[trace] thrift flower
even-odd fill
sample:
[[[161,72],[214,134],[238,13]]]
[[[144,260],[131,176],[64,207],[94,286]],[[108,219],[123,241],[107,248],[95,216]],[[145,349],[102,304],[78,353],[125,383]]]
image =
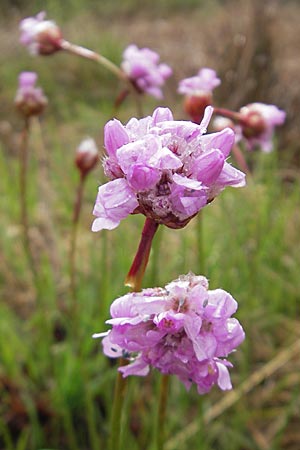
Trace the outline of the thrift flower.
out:
[[[159,99],[163,98],[161,87],[164,85],[166,79],[172,75],[172,70],[167,64],[159,64],[159,55],[155,52],[147,48],[140,49],[135,45],[129,45],[125,50],[123,54],[123,62],[120,64],[122,69],[127,75],[138,90],[149,94]]]
[[[237,319],[230,317],[237,311],[237,303],[229,293],[221,289],[209,290],[207,278],[189,273],[168,284],[163,288],[151,288],[127,294],[115,300],[112,304],[110,310],[112,318],[106,321],[113,328],[107,332],[94,335],[94,337],[104,337],[103,342],[104,353],[111,358],[122,357],[128,359],[129,364],[118,368],[125,378],[130,375],[146,376],[151,366],[163,373],[176,375],[188,389],[195,382],[200,395],[208,392],[215,383],[224,391],[232,388],[228,368],[233,366],[226,358],[244,339],[244,331]]]
[[[87,138],[82,141],[77,149],[76,153],[75,162],[76,165],[80,171],[83,177],[94,168],[98,161],[98,149],[95,142],[93,138]]]
[[[152,115],[139,120],[133,117],[125,126],[115,119],[108,122],[104,130],[104,142],[107,154],[103,162],[105,173],[110,180],[107,184],[100,186],[93,213],[96,217],[92,227],[93,231],[116,228],[122,220],[130,214],[141,213],[160,224],[173,228],[182,228],[206,205],[212,201],[226,186],[240,187],[245,185],[245,175],[233,167],[226,161],[234,141],[234,132],[228,128],[218,133],[204,135],[213,111],[209,106],[200,125],[187,121],[174,121],[171,111],[167,108],[157,108]]]
[[[274,105],[269,105],[261,103],[253,103],[241,108],[240,112],[241,122],[240,121],[242,134],[245,139],[248,149],[251,150],[256,146],[260,146],[264,152],[268,152],[272,151],[272,140],[275,127],[284,123],[286,115],[284,111],[279,109]]]
[[[19,86],[16,94],[15,101],[16,108],[25,116],[28,117],[41,114],[48,103],[48,101],[43,92],[41,88],[35,86],[38,77],[35,72],[22,72],[19,76]]]
[[[207,106],[212,104],[212,92],[216,87],[220,85],[221,81],[217,76],[215,71],[209,68],[201,68],[197,75],[192,77],[181,80],[178,88],[178,92],[185,95],[184,109],[194,122],[198,123],[202,120],[205,109]]]
[[[40,12],[34,17],[30,17],[23,19],[20,23],[20,30],[21,34],[20,43],[27,47],[29,51],[32,55],[49,55],[61,50],[62,36],[61,31],[54,21],[45,20],[46,12]]]

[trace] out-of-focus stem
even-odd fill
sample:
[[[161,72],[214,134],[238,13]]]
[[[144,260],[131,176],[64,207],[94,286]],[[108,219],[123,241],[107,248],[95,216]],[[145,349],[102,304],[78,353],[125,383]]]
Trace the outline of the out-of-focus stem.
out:
[[[37,281],[37,275],[33,256],[31,252],[30,244],[29,229],[27,200],[27,186],[28,164],[28,146],[30,126],[30,120],[27,116],[25,119],[24,126],[21,137],[21,144],[19,154],[19,166],[20,174],[19,172],[20,200],[20,220],[22,227],[22,234],[23,244],[31,271],[36,283]]]
[[[165,426],[166,414],[167,404],[169,385],[169,375],[165,374],[161,378],[161,382],[160,387],[158,404],[157,425],[157,447],[156,445],[157,450],[164,450],[165,432]]]
[[[216,115],[220,115],[224,117],[228,118],[242,125],[244,124],[247,125],[247,123],[243,117],[240,113],[229,110],[225,108],[214,107],[214,114]]]
[[[73,211],[73,215],[71,235],[70,246],[69,262],[70,278],[70,289],[72,298],[75,303],[76,297],[76,257],[77,237],[77,233],[80,214],[82,203],[84,183],[86,177],[81,173],[76,195]],[[72,305],[72,308],[76,308],[76,305]]]
[[[146,218],[139,246],[134,260],[125,280],[125,285],[130,287],[134,291],[139,291],[141,288],[142,281],[149,258],[151,247],[152,241],[155,234],[158,228],[158,223],[151,219]]]
[[[109,444],[109,450],[120,450],[121,425],[122,413],[127,387],[127,379],[123,377],[122,373],[118,372],[115,387],[113,403],[112,409],[111,424]],[[119,367],[121,367],[127,364],[127,361],[121,357]]]
[[[118,66],[108,59],[102,55],[96,52],[81,46],[76,45],[69,42],[70,41],[63,40],[61,43],[61,49],[81,57],[94,61],[98,63],[104,67],[112,73],[119,79],[127,84],[129,91],[133,93],[135,100],[137,109],[137,113],[141,118],[143,113],[142,109],[141,100],[141,95],[126,74]]]
[[[232,149],[232,152],[237,163],[240,169],[249,177],[251,177],[251,173],[249,167],[243,154],[238,145],[235,144]]]

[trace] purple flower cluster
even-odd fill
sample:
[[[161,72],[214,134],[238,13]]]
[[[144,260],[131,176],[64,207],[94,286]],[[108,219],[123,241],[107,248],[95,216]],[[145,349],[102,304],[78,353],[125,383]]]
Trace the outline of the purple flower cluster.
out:
[[[129,215],[139,213],[171,228],[181,228],[206,205],[212,201],[226,186],[240,187],[245,185],[245,175],[225,161],[234,142],[234,132],[228,128],[216,133],[204,135],[213,111],[209,106],[200,125],[187,121],[174,121],[171,111],[167,108],[157,108],[152,115],[139,120],[133,117],[124,127],[116,118],[106,124],[104,132],[104,143],[108,155],[103,162],[105,173],[111,181],[100,186],[93,213],[97,217],[93,223],[92,230],[113,229],[119,225],[120,221]]]
[[[282,110],[278,109],[275,105],[269,105],[262,103],[253,103],[241,108],[240,115],[243,120],[241,127],[241,131],[242,135],[245,140],[248,149],[251,150],[256,146],[260,146],[264,152],[268,152],[272,151],[273,147],[272,141],[275,127],[284,123],[287,114]]]
[[[19,76],[19,84],[15,99],[15,104],[18,109],[24,116],[29,117],[33,115],[38,115],[42,113],[44,109],[48,102],[41,88],[35,86],[38,77],[35,72],[22,72]]]
[[[135,85],[138,90],[142,92],[145,92],[159,99],[163,98],[161,87],[166,82],[164,81],[172,75],[172,70],[167,64],[159,64],[159,55],[155,52],[147,48],[140,49],[135,45],[130,45],[125,50],[123,54],[123,61],[121,65],[122,70],[127,74],[130,79]]]
[[[232,389],[228,368],[233,366],[225,358],[239,346],[244,339],[244,332],[238,320],[231,317],[237,310],[237,303],[229,293],[221,289],[209,290],[207,278],[189,273],[168,284],[163,288],[149,288],[136,293],[130,293],[115,300],[112,304],[110,309],[112,318],[106,322],[112,326],[111,331],[94,335],[94,337],[104,337],[103,341],[104,353],[110,357],[124,357],[129,360],[129,364],[118,368],[125,378],[130,375],[144,376],[148,374],[151,365],[164,374],[174,374],[183,382],[188,390],[194,382],[200,394],[207,393],[215,383],[223,390]]]
[[[181,80],[178,87],[178,92],[181,94],[185,94],[190,96],[193,95],[211,94],[214,88],[220,85],[221,81],[217,76],[215,70],[208,68],[203,68],[199,70],[197,75],[192,77]]]

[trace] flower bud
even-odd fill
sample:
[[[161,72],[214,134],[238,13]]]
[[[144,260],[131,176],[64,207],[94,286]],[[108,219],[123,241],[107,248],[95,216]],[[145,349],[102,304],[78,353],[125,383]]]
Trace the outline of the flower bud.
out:
[[[60,50],[61,50],[62,36],[61,31],[54,21],[44,20],[46,15],[45,12],[41,12],[35,17],[30,17],[23,19],[20,23],[20,28],[21,34],[20,41],[24,46],[28,47],[29,52],[34,55],[50,55]]]
[[[266,125],[264,120],[262,116],[259,112],[251,111],[250,111],[245,115],[243,124],[242,129],[243,136],[246,138],[251,138],[258,137],[265,131]]]
[[[98,150],[95,141],[91,138],[85,138],[80,144],[76,152],[75,163],[80,172],[83,177],[85,176],[94,168],[98,161]]]
[[[208,93],[203,92],[202,94],[198,95],[186,96],[184,102],[184,110],[195,123],[200,123],[203,118],[205,109],[208,106],[212,104],[212,96]]]
[[[44,110],[48,103],[48,101],[43,92],[41,88],[36,87],[35,84],[37,80],[37,74],[34,72],[22,72],[19,76],[19,86],[16,95],[15,99],[15,103],[16,107],[23,116],[28,117],[35,115],[40,115]]]

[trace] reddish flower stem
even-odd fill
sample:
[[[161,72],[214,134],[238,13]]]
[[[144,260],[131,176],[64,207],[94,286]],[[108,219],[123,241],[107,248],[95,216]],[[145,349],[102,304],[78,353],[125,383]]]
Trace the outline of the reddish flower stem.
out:
[[[151,219],[146,218],[139,246],[135,257],[131,267],[126,277],[125,281],[125,285],[130,287],[134,291],[139,291],[141,288],[142,281],[148,261],[150,253],[152,241],[155,234],[158,228],[158,223]]]
[[[229,110],[225,108],[214,107],[214,114],[216,115],[220,115],[224,117],[228,118],[242,125],[247,125],[247,123],[243,117],[240,113]]]
[[[249,177],[251,177],[251,173],[249,167],[243,154],[238,145],[235,144],[232,149],[232,154],[233,154],[239,168]]]

